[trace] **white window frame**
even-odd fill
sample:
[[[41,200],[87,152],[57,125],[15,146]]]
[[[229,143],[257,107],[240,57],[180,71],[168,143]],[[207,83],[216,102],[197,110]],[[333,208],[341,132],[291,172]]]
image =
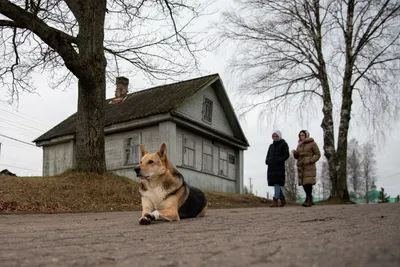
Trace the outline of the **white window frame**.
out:
[[[229,168],[228,161],[228,153],[225,149],[219,148],[218,166],[218,175],[228,177],[228,172]],[[226,169],[226,173],[222,172],[221,171],[221,165],[224,164],[225,164]],[[221,158],[221,152],[225,153],[225,158]]]
[[[194,139],[193,138],[185,137],[184,135],[183,140],[183,150],[182,165],[187,167],[194,168],[195,168],[195,164],[196,160],[195,161],[196,149],[196,144]],[[186,150],[194,151],[193,152],[193,162],[191,165],[190,162],[185,162],[186,158]],[[186,140],[189,140],[193,142],[193,148],[186,144]],[[186,160],[189,161],[189,159]]]
[[[211,144],[204,142],[203,141],[202,148],[202,171],[205,172],[212,173],[213,171],[213,148],[212,144]],[[211,166],[205,166],[207,162],[205,159],[206,156],[206,158],[211,157]],[[211,151],[210,153],[205,152],[205,146],[206,146],[210,147]],[[210,167],[209,169],[206,167]]]
[[[228,163],[232,165],[236,165],[236,156],[234,154],[230,153],[228,153]],[[233,159],[233,164],[231,161],[231,156]]]
[[[204,121],[211,124],[212,123],[213,107],[213,101],[210,99],[206,97],[204,97],[203,102],[202,119]]]
[[[139,164],[140,160],[140,151],[141,137],[141,133],[135,133],[130,136],[126,138],[124,138],[123,143],[123,165],[126,166],[136,165]]]

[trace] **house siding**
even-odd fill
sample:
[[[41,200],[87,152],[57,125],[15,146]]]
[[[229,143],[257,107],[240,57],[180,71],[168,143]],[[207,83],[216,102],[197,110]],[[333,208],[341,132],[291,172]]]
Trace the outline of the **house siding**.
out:
[[[177,127],[176,142],[177,147],[176,148],[177,153],[176,158],[176,162],[172,162],[184,176],[187,183],[205,190],[227,192],[238,192],[237,188],[238,188],[236,181],[241,179],[238,176],[237,165],[238,163],[236,158],[235,164],[228,164],[228,176],[224,176],[218,175],[219,165],[219,151],[222,149],[231,155],[237,155],[238,151],[235,149],[226,145],[216,142],[214,142],[210,139],[198,135],[183,128]],[[184,166],[183,161],[183,141],[185,137],[195,141],[195,154],[194,158],[195,166],[193,167]],[[203,147],[203,142],[204,142],[212,146],[213,160],[212,172],[209,173],[202,171],[203,167],[202,157]]]
[[[107,170],[123,176],[139,181],[133,169],[136,165],[124,165],[124,140],[140,133],[140,142],[144,144],[147,150],[151,153],[158,151],[161,143],[167,142],[167,151],[173,153],[169,156],[171,161],[184,176],[188,184],[204,190],[224,192],[234,192],[238,193],[242,192],[243,184],[243,151],[222,143],[217,142],[181,127],[172,122],[164,122],[153,126],[125,132],[110,134],[105,137],[105,144],[106,164]],[[43,162],[43,175],[47,176],[60,174],[61,173],[74,165],[75,153],[75,145],[74,141],[69,141],[61,144],[44,146]],[[195,145],[194,162],[194,167],[183,166],[183,141],[185,137],[194,140]],[[230,164],[228,156],[228,172],[227,176],[218,175],[219,167],[219,156],[220,150],[226,151],[228,155],[235,155],[235,164]],[[212,166],[212,172],[203,171],[203,143],[209,144],[212,148],[213,161]]]
[[[176,109],[175,112],[183,116],[196,121],[207,126],[210,126],[214,129],[218,131],[226,134],[230,136],[234,136],[232,129],[227,119],[223,108],[213,88],[209,87],[197,93]],[[210,123],[203,121],[202,115],[203,107],[203,102],[205,97],[213,101],[212,114],[212,122]]]
[[[75,146],[74,141],[69,141],[67,142],[61,143],[47,146],[43,148],[43,176],[51,176],[60,174],[68,169],[73,167],[74,163],[75,155]]]
[[[136,175],[133,169],[136,165],[124,165],[124,140],[133,136],[140,133],[140,142],[144,144],[146,148],[150,153],[154,152],[158,150],[160,145],[159,125],[148,127],[140,129],[136,129],[131,131],[107,135],[105,138],[105,143],[106,165],[107,170],[112,171],[120,175],[128,177],[132,179],[136,179]]]

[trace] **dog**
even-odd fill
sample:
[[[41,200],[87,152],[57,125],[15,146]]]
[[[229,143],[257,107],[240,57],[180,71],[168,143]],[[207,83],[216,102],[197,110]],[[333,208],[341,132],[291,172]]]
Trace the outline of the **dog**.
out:
[[[186,183],[182,174],[175,168],[166,155],[167,147],[164,142],[156,153],[148,153],[142,143],[140,146],[140,163],[134,169],[138,178],[140,178],[140,182],[139,191],[141,195],[142,215],[139,220],[139,224],[144,225],[148,225],[157,220],[171,221],[178,221],[185,218],[203,217],[207,209],[207,201],[205,195],[200,189],[190,186]]]

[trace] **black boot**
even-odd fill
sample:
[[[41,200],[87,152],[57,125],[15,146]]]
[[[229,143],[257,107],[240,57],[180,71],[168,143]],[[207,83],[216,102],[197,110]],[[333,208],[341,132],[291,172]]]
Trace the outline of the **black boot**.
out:
[[[280,197],[280,202],[279,207],[284,207],[287,203],[285,199],[285,197],[281,198]]]
[[[308,200],[308,196],[306,196],[305,200],[302,204],[302,206],[307,207]]]
[[[305,201],[302,205],[302,206],[307,207],[311,207],[311,201],[312,201],[310,196],[307,196]]]
[[[278,207],[278,199],[274,198],[273,197],[273,201],[271,205],[269,206],[272,207]]]

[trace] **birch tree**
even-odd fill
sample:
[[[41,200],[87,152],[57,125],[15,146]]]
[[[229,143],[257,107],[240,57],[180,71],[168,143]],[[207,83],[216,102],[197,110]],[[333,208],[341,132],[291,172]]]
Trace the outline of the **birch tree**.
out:
[[[54,87],[77,81],[78,85],[78,103],[76,133],[76,169],[101,173],[105,171],[104,132],[104,102],[107,77],[124,74],[119,66],[126,66],[133,70],[132,76],[139,71],[152,78],[173,77],[190,70],[198,63],[194,54],[197,48],[194,37],[185,28],[198,16],[204,6],[190,0],[54,0],[47,1],[36,0],[0,0],[0,87],[9,93],[9,101],[17,100],[22,91],[35,92],[35,87],[30,78],[33,72],[47,72],[51,74]]]
[[[243,116],[253,110],[260,110],[260,117],[273,114],[292,114],[296,112],[301,115],[307,114],[314,108],[319,108],[322,112],[323,118],[321,124],[323,131],[324,153],[328,161],[331,184],[331,196],[349,200],[346,169],[347,163],[347,139],[352,111],[355,101],[366,115],[370,114],[371,125],[377,125],[396,114],[399,109],[400,99],[398,85],[400,51],[399,46],[400,25],[399,20],[400,0],[311,0],[237,0],[237,9],[224,12],[223,23],[218,24],[221,43],[228,41],[237,45],[231,64],[232,68],[244,82],[240,86],[239,92],[244,100],[240,112]],[[335,111],[339,114],[338,124],[333,123]]]
[[[287,199],[292,202],[296,202],[298,197],[298,192],[297,188],[298,188],[297,176],[296,161],[293,156],[294,155],[290,155],[289,159],[285,161],[285,169],[286,175],[285,186],[283,187],[284,193]]]
[[[329,173],[329,168],[328,163],[325,158],[318,162],[320,162],[320,166],[319,179],[322,186],[322,196],[325,200],[326,199],[330,196],[331,187],[332,189]]]
[[[362,156],[361,155],[361,147],[356,139],[353,138],[349,141],[348,146],[348,154],[347,167],[348,181],[355,195],[361,191],[362,191],[363,187],[363,179],[361,165]]]
[[[369,192],[373,183],[376,181],[376,166],[375,151],[375,147],[372,143],[367,143],[362,145],[362,152],[363,158],[361,163],[362,165],[362,171],[365,188],[365,194],[366,202],[368,205],[369,201]]]

